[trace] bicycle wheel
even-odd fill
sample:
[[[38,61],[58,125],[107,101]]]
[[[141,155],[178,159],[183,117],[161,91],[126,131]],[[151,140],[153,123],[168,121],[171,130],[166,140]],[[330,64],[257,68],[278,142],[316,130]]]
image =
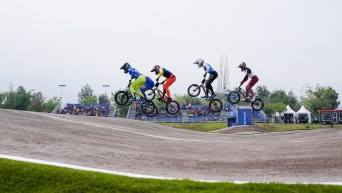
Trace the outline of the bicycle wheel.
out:
[[[179,103],[176,101],[172,100],[168,102],[166,102],[166,111],[170,114],[177,114],[179,110],[180,106],[179,108]]]
[[[214,99],[210,101],[209,104],[209,111],[214,112],[220,112],[222,109],[222,102],[218,99]]]
[[[135,117],[137,118],[141,117],[143,113],[142,112],[141,108],[138,106],[136,108],[136,112]]]
[[[153,113],[154,109],[156,108],[155,104],[151,101],[150,100],[146,100],[142,102],[141,107],[142,110],[145,115],[148,114]]]
[[[155,106],[153,111],[147,114],[144,114],[148,117],[153,117],[157,115],[158,113],[158,108]]]
[[[260,99],[256,99],[251,103],[253,110],[258,111],[262,110],[264,106],[264,102]]]
[[[202,88],[198,86],[200,85],[194,84],[190,85],[188,88],[188,92],[189,96],[193,97],[197,97],[200,93],[201,90],[199,89]]]
[[[155,93],[153,89],[150,88],[146,90],[145,93],[147,99],[149,100],[153,100],[155,97]]]
[[[114,99],[115,97],[115,102],[120,105],[126,105],[128,103],[129,99],[128,93],[125,91],[120,91],[116,93]]]
[[[233,91],[229,93],[228,96],[228,101],[233,104],[235,104],[239,102],[240,100],[240,96],[238,92],[234,91]]]

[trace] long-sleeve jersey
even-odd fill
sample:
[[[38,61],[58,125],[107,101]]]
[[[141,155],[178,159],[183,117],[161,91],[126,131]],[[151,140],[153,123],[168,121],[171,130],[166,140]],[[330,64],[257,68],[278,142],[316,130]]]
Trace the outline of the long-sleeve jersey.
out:
[[[135,79],[141,75],[142,75],[140,72],[133,68],[129,68],[129,70],[128,71],[131,76],[131,79]]]
[[[152,88],[153,87],[155,83],[154,82],[150,77],[146,76],[146,80],[145,84],[148,88]]]
[[[252,69],[246,68],[245,73],[246,71],[246,74],[242,82],[243,83],[247,81],[249,77],[250,78],[252,79],[255,75],[251,70]]]
[[[204,63],[203,66],[202,66],[205,72],[211,74],[215,72],[215,71],[211,66],[210,64],[206,63]]]
[[[164,78],[169,78],[172,74],[172,73],[164,68],[159,68],[159,72],[158,77],[159,78],[162,76],[166,77]]]

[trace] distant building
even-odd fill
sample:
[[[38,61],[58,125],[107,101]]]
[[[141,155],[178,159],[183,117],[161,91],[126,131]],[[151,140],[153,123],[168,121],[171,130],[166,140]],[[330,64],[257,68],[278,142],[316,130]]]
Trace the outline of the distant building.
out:
[[[317,110],[319,117],[319,122],[322,124],[333,124],[331,123],[338,124],[342,124],[342,110]]]

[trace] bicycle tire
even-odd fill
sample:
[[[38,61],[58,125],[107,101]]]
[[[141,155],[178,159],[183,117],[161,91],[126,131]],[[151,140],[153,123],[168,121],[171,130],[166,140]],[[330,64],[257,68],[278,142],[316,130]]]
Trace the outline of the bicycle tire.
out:
[[[147,100],[153,100],[155,97],[155,91],[153,89],[149,88],[150,89],[146,89],[145,93]]]
[[[210,101],[209,104],[209,111],[214,112],[219,112],[221,111],[223,106],[221,101],[218,99],[214,99]]]
[[[138,105],[136,108],[136,112],[135,117],[138,118],[136,117],[141,117],[143,113],[140,107]]]
[[[158,108],[155,106],[153,111],[151,113],[145,114],[147,117],[153,117],[157,115],[158,113]]]
[[[129,96],[127,92],[125,91],[120,91],[116,93],[114,99],[115,97],[115,102],[119,105],[126,105],[128,102],[130,97]]]
[[[192,97],[196,97],[200,94],[201,90],[200,88],[201,88],[200,86],[196,84],[193,84],[189,86],[188,89],[188,95]]]
[[[264,102],[260,99],[255,99],[252,103],[251,101],[251,105],[253,109],[253,110],[257,111],[261,111],[262,110],[264,106]]]
[[[228,101],[233,104],[235,104],[239,102],[240,102],[240,94],[238,92],[234,91],[233,91],[229,93],[228,96]]]
[[[170,114],[177,114],[179,111],[180,107],[178,102],[173,100],[166,102],[166,111]]]
[[[154,103],[152,102],[154,101],[146,100],[142,102],[141,107],[142,110],[145,115],[148,114],[152,113],[156,107]]]

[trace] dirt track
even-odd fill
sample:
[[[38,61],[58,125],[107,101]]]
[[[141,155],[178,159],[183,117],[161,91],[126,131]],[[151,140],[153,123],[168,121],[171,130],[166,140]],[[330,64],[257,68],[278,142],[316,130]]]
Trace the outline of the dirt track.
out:
[[[177,178],[200,180],[275,182],[342,182],[342,129],[326,129],[307,131],[300,131],[281,133],[268,133],[252,135],[247,135],[208,133],[195,132],[171,128],[143,122],[120,119],[78,116],[56,115],[5,110],[0,110],[0,154],[11,155],[90,167],[130,173]]]

